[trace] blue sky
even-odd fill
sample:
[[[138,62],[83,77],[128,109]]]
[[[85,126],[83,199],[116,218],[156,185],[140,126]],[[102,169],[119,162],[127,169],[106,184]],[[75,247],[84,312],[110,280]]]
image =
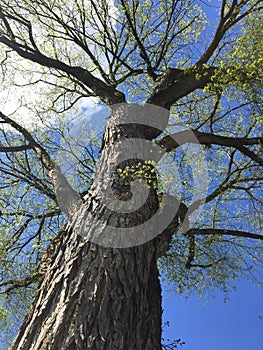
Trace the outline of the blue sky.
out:
[[[184,350],[247,350],[251,349],[256,350],[263,350],[263,319],[259,319],[259,315],[263,315],[263,297],[262,290],[254,286],[245,280],[241,280],[237,285],[237,291],[230,294],[230,300],[224,303],[224,297],[223,293],[217,293],[216,301],[204,305],[204,300],[200,300],[197,296],[193,296],[186,300],[176,294],[172,295],[163,287],[163,305],[164,311],[163,318],[163,322],[170,321],[170,327],[165,327],[163,336],[165,338],[176,339],[181,338],[186,344],[178,348]]]
[[[263,314],[263,296],[262,289],[254,286],[245,280],[241,280],[236,284],[237,292],[233,291],[230,295],[230,300],[224,302],[224,294],[220,292],[215,293],[216,297],[215,301],[206,303],[197,296],[194,295],[186,299],[177,294],[171,295],[165,286],[163,286],[163,322],[170,321],[170,326],[164,328],[163,338],[177,339],[179,338],[186,343],[178,349],[187,350],[263,350],[263,320],[258,317]],[[206,7],[205,9],[210,20],[211,33],[214,31],[218,9]],[[216,1],[209,4],[218,3]]]

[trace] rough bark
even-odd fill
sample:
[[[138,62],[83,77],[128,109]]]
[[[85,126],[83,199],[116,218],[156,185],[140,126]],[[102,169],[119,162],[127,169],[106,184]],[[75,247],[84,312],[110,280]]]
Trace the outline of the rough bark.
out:
[[[47,271],[34,303],[11,349],[30,349],[38,350],[49,349],[56,350],[91,349],[95,350],[124,349],[161,349],[161,293],[156,262],[154,256],[155,248],[153,243],[133,248],[122,249],[102,248],[84,241],[76,231],[68,229],[63,233],[63,241],[60,246],[56,257],[52,263],[52,267]]]
[[[158,197],[154,188],[150,188],[147,203],[136,212],[123,214],[121,221],[119,214],[105,209],[98,191],[110,180],[104,176],[110,163],[114,163],[118,154],[118,149],[110,147],[121,139],[137,137],[142,139],[151,138],[149,129],[135,124],[130,128],[118,127],[114,124],[109,123],[104,139],[104,145],[101,155],[101,162],[93,185],[85,197],[85,202],[78,210],[60,236],[54,252],[48,253],[43,262],[44,276],[31,308],[10,350],[72,350],[77,349],[108,350],[119,349],[136,350],[156,350],[161,349],[161,290],[158,276],[157,259],[168,247],[169,241],[163,234],[141,245],[125,248],[103,247],[91,242],[94,236],[99,237],[103,236],[103,225],[98,225],[96,220],[86,220],[89,214],[107,224],[124,228],[136,225],[140,222],[141,218],[147,218],[158,209]],[[129,187],[122,179],[115,176],[111,179],[115,193],[125,196]],[[121,116],[122,111],[114,110],[115,119]],[[136,163],[137,159],[127,160],[127,164]]]
[[[185,72],[174,68],[168,68],[164,76],[156,87],[154,91],[151,95],[147,101],[147,103],[153,104],[165,108],[169,109],[176,101],[185,96],[186,96],[197,89],[201,89],[208,85],[211,81],[211,78],[214,74],[216,69],[213,67],[204,68],[206,67],[193,66],[189,72]]]

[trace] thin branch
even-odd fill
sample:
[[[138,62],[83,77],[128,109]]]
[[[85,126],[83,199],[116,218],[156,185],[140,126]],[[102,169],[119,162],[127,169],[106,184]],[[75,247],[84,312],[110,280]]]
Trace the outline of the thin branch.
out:
[[[189,266],[189,268],[197,267],[199,268],[206,269],[204,268],[209,268],[216,265],[221,262],[227,259],[223,258],[221,258],[216,261],[208,264],[191,263]]]
[[[18,288],[24,288],[29,286],[35,283],[39,280],[39,276],[35,274],[34,275],[25,277],[24,279],[14,279],[1,282],[0,283],[0,288],[3,287],[9,286],[4,290],[0,292],[0,294],[7,294],[14,290]]]
[[[129,13],[128,9],[124,0],[121,0],[121,3],[123,7],[125,16],[127,20],[133,36],[136,42],[137,43],[141,53],[140,55],[141,57],[145,62],[147,67],[147,71],[149,75],[150,76],[154,79],[152,80],[156,80],[157,76],[155,73],[151,64],[151,62],[148,55],[143,43],[139,37],[135,26]]]
[[[188,255],[187,260],[185,266],[189,270],[192,265],[193,260],[194,262],[195,256],[195,246],[196,248],[195,241],[195,237],[193,233],[188,233],[187,235],[189,240]]]

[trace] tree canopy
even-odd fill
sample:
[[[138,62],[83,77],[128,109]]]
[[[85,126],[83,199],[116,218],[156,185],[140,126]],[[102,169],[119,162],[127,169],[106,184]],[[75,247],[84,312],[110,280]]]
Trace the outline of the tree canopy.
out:
[[[235,279],[245,276],[257,284],[262,283],[262,180],[263,150],[262,121],[262,83],[263,53],[261,28],[262,4],[259,0],[223,0],[219,3],[187,0],[154,1],[118,0],[113,2],[74,0],[68,1],[2,0],[0,7],[0,52],[2,87],[0,104],[0,187],[0,256],[1,262],[0,285],[0,325],[3,329],[9,322],[11,330],[21,322],[39,282],[40,262],[47,248],[51,249],[67,219],[57,201],[54,174],[61,151],[74,157],[78,164],[72,178],[67,178],[72,185],[71,199],[78,193],[82,199],[91,184],[99,156],[103,134],[85,121],[95,110],[95,106],[104,107],[123,102],[155,105],[170,110],[169,127],[153,141],[169,154],[167,166],[157,185],[160,195],[167,184],[174,183],[174,166],[179,170],[181,191],[181,202],[178,212],[179,222],[188,222],[187,228],[175,230],[169,250],[159,261],[160,270],[168,283],[178,292],[187,294],[196,291],[204,296],[214,288],[220,288],[227,292],[233,288]],[[176,135],[187,142],[190,131],[204,150],[209,178],[207,193],[200,193],[198,198],[192,198],[193,186],[192,165],[185,155],[183,145],[179,145],[170,135]],[[88,128],[84,141],[71,134],[76,123],[84,123]],[[4,344],[10,341],[10,331],[5,333]],[[199,209],[200,214],[195,221],[194,216]],[[79,154],[73,154],[77,146]]]

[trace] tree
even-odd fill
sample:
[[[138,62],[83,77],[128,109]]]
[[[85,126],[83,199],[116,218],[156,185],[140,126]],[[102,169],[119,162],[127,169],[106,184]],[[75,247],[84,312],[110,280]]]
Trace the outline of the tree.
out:
[[[21,84],[21,91],[36,91],[37,100],[32,103],[24,94],[13,116],[2,110],[0,117],[2,125],[0,151],[2,155],[0,166],[2,187],[1,232],[1,258],[5,266],[1,274],[1,292],[14,307],[22,302],[22,296],[38,286],[33,303],[10,349],[161,349],[161,292],[158,268],[166,274],[168,282],[174,282],[180,291],[195,289],[202,294],[209,284],[227,290],[228,281],[245,274],[258,282],[262,258],[261,188],[262,184],[262,136],[259,131],[261,124],[262,41],[260,37],[260,21],[261,1],[223,1],[213,14],[218,22],[211,41],[207,36],[211,31],[205,17],[214,9],[202,1],[185,0],[144,2],[121,0],[110,4],[103,1],[30,1],[2,0],[0,8],[0,36],[3,82],[6,91]],[[60,141],[70,136],[72,118],[80,116],[90,98],[109,108],[110,114],[100,147],[95,138],[80,146],[80,154],[76,156],[70,148],[65,151],[78,158],[78,191],[56,163]],[[170,196],[165,192],[171,183],[158,175],[158,154],[171,153],[170,164],[179,164],[184,189],[180,197],[174,182]],[[195,180],[206,172],[195,151],[196,163],[192,169],[183,147],[188,143],[204,145],[210,178],[207,194],[203,187],[194,197]],[[131,211],[135,194],[142,199],[146,190],[145,203]],[[26,114],[38,121],[38,125],[23,124],[22,116]],[[178,114],[186,127],[178,129]],[[195,220],[195,215],[201,208],[202,216]]]

